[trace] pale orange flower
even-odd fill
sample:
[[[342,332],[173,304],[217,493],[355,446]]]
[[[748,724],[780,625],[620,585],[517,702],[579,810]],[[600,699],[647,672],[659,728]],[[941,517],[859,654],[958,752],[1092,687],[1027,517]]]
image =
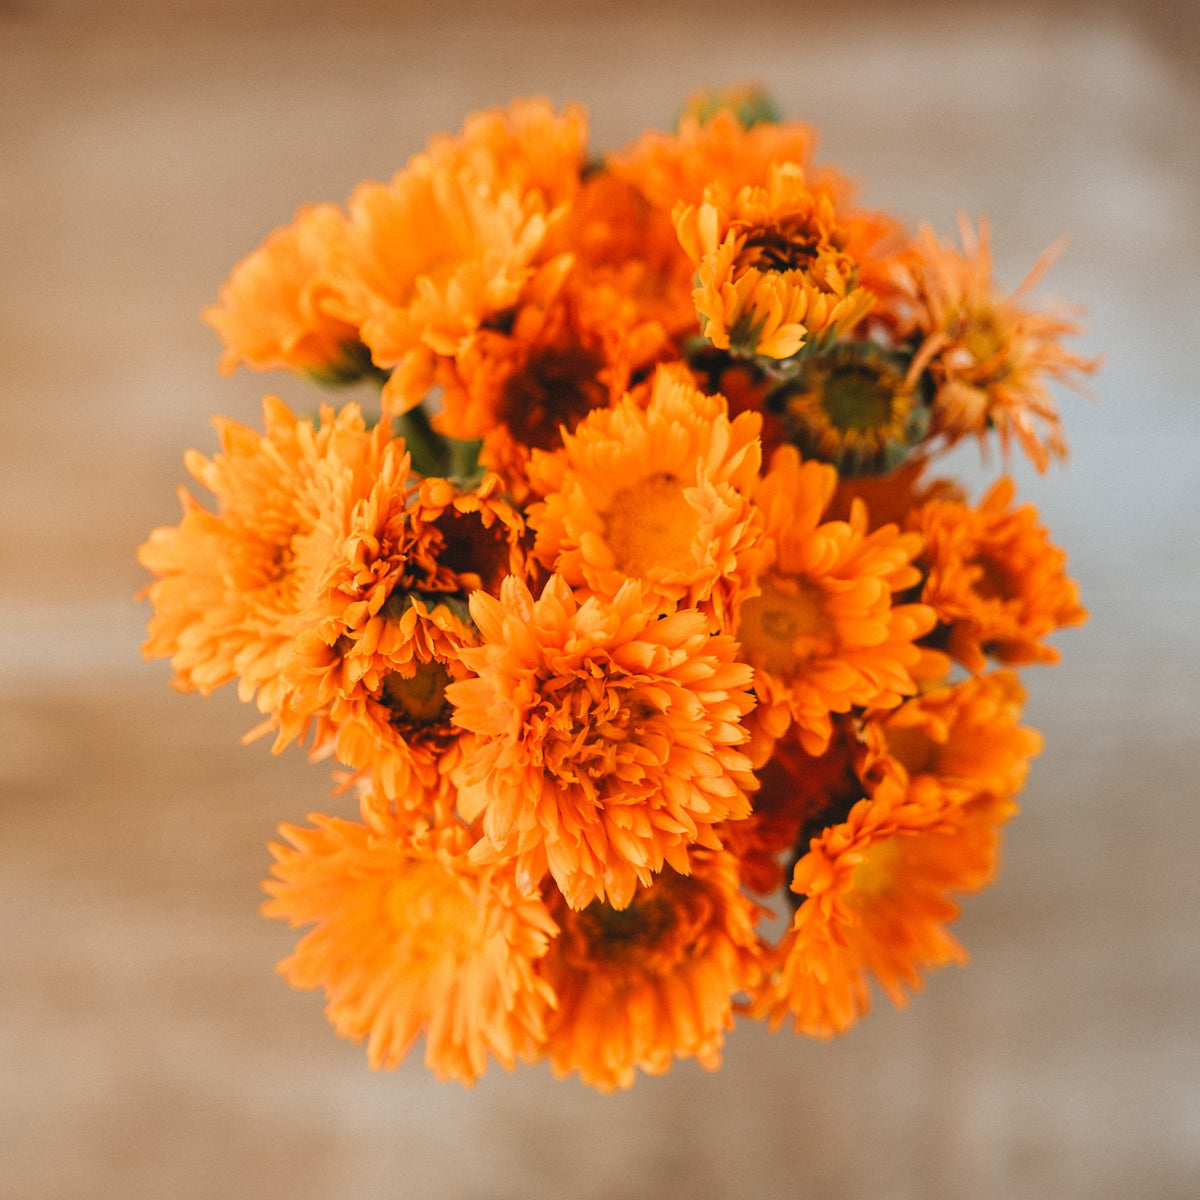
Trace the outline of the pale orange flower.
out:
[[[423,825],[386,832],[358,823],[315,814],[310,827],[281,826],[285,842],[270,846],[276,861],[264,886],[271,898],[261,907],[264,915],[287,919],[292,926],[314,925],[277,969],[295,988],[326,990],[328,1016],[341,1036],[366,1042],[371,1067],[395,1068],[422,1033],[426,1040],[425,1062],[438,1078],[473,1084],[493,1057],[510,1070],[527,1045],[544,1041],[544,1021],[553,994],[535,970],[557,929],[544,903],[517,890],[511,866],[476,866],[467,856],[472,837],[459,824]]]
[[[330,249],[326,267],[337,296],[329,301],[331,311],[357,327],[377,366],[398,368],[385,389],[385,401],[400,411],[419,402],[432,380],[437,355],[450,355],[489,317],[513,306],[540,268],[536,260],[551,216],[541,192],[492,191],[480,186],[467,171],[452,172],[430,161],[417,160],[387,184],[361,184],[351,198],[345,232]],[[561,275],[563,263],[542,264],[542,269]]]
[[[574,199],[586,158],[587,114],[580,105],[568,105],[560,115],[546,98],[518,98],[506,106],[475,113],[467,118],[459,135],[436,135],[417,161],[428,161],[455,173],[464,172],[493,192],[537,190],[543,194],[551,207]]]
[[[776,952],[776,965],[758,997],[754,1010],[776,1028],[790,1016],[797,1030],[823,1039],[844,1031],[870,1009],[869,976],[874,978],[897,1007],[906,1005],[908,992],[922,987],[921,969],[966,960],[966,953],[945,926],[959,914],[953,894],[975,891],[989,881],[996,867],[1000,826],[1012,812],[1012,803],[988,797],[960,804],[929,776],[917,778],[907,787],[889,775],[880,782],[872,797],[855,804],[844,822],[824,830],[796,866],[791,890],[803,897],[790,928]]]
[[[731,199],[710,187],[700,205],[680,205],[674,215],[677,234],[688,257],[697,266],[699,284],[693,294],[703,333],[718,349],[779,359],[790,358],[809,342],[847,334],[862,320],[876,299],[872,292],[858,286],[858,261],[852,248],[851,227],[840,223],[830,191],[810,188],[799,165],[787,163],[770,167],[765,187],[743,186]]]
[[[1080,377],[1094,371],[1100,362],[1064,349],[1061,339],[1080,333],[1079,309],[1060,306],[1040,310],[1026,307],[1026,299],[1062,248],[1059,244],[1044,253],[1014,293],[1005,296],[992,277],[989,223],[981,218],[977,236],[964,215],[959,222],[963,251],[941,243],[931,229],[923,227],[910,255],[895,271],[895,282],[910,311],[903,331],[920,342],[912,367],[913,377],[927,369],[937,387],[932,407],[933,429],[951,445],[971,434],[983,439],[994,429],[1006,454],[1014,438],[1037,468],[1044,471],[1051,457],[1066,455],[1058,409],[1046,385],[1050,379],[1077,388]]]
[[[743,187],[765,185],[772,165],[789,161],[808,171],[816,139],[812,127],[799,123],[760,123],[746,129],[732,110],[722,106],[705,121],[700,115],[684,115],[675,134],[648,131],[622,153],[608,156],[607,164],[614,174],[637,187],[653,206],[669,214],[678,203],[701,205],[707,189],[715,187],[730,196]],[[832,173],[825,173],[820,177],[832,188]]]
[[[888,525],[868,534],[866,513],[860,502],[852,505],[848,521],[821,521],[837,482],[837,471],[826,463],[801,463],[794,447],[779,447],[754,498],[765,517],[766,566],[757,579],[758,593],[744,603],[736,632],[743,659],[755,667],[754,687],[761,703],[756,718],[770,737],[780,737],[794,720],[801,743],[808,754],[821,755],[831,734],[831,713],[844,713],[857,706],[891,707],[916,690],[911,673],[923,656],[914,642],[933,627],[934,612],[923,604],[893,604],[893,595],[915,585],[921,577],[911,561],[920,549],[920,539]]]
[[[256,369],[284,368],[307,371],[323,379],[353,378],[371,365],[359,339],[356,325],[331,314],[326,307],[332,288],[322,268],[328,247],[343,233],[345,217],[337,207],[327,204],[300,208],[291,224],[273,232],[259,248],[237,265],[220,291],[218,304],[205,309],[204,320],[218,332],[226,348],[220,363],[221,373],[231,373],[241,362]]]
[[[732,620],[760,560],[761,527],[750,498],[760,464],[757,414],[745,413],[730,421],[723,396],[707,396],[680,374],[660,368],[647,406],[627,396],[612,409],[597,410],[565,437],[561,455],[536,458],[531,471],[546,500],[529,508],[529,523],[537,534],[534,555],[574,586],[611,598],[630,578],[641,581],[647,600],[705,608],[722,625]]]
[[[337,413],[323,407],[319,423],[298,420],[282,401],[269,396],[264,402],[264,435],[231,420],[215,421],[223,452],[210,460],[192,450],[185,459],[191,475],[217,499],[217,513],[207,511],[185,491],[180,492],[185,514],[179,526],[155,529],[139,551],[139,561],[158,578],[144,590],[154,606],[144,650],[147,657],[169,657],[175,669],[175,687],[206,694],[236,677],[240,698],[247,702],[257,693],[261,711],[277,711],[285,689],[280,672],[314,595],[321,563],[306,551],[320,516],[312,484],[324,459],[332,457],[351,470],[353,460],[369,454],[374,435],[368,434],[358,407],[352,404]]]
[[[879,727],[885,738],[889,754],[901,764],[907,778],[928,776],[958,790],[1001,797],[1014,797],[1024,785],[1031,759],[1041,751],[1042,739],[1036,730],[1018,725],[1026,694],[1013,671],[999,671],[969,678],[956,684],[931,687],[894,710],[879,715]]]
[[[538,969],[553,990],[558,1004],[548,1021],[546,1051],[555,1074],[562,1078],[577,1070],[582,1080],[606,1093],[633,1085],[636,1069],[652,1075],[664,1074],[676,1059],[695,1058],[709,1071],[718,1068],[725,1031],[733,1027],[734,998],[758,980],[760,951],[754,927],[761,910],[739,892],[736,859],[725,853],[702,851],[693,856],[691,875],[682,875],[667,867],[649,886],[637,889],[629,906],[617,909],[597,899],[578,912],[553,895],[548,903],[562,931]]]
[[[987,655],[1009,665],[1058,662],[1059,652],[1042,641],[1056,629],[1084,623],[1088,612],[1080,605],[1077,585],[1065,573],[1066,554],[1050,543],[1033,505],[1011,506],[1016,491],[1012,480],[1004,477],[991,487],[977,509],[951,500],[933,499],[912,512],[906,524],[926,541],[921,563],[927,571],[921,598],[935,609],[942,627],[938,640],[945,650],[973,672],[984,670]]]
[[[459,811],[469,822],[481,817],[483,835],[475,852],[479,862],[515,858],[522,887],[535,888],[548,871],[572,907],[581,908],[598,898],[620,909],[667,864],[686,874],[691,846],[720,847],[711,829],[716,822],[748,815],[749,762],[736,748],[747,736],[739,721],[752,705],[749,668],[734,661],[735,645],[727,635],[712,633],[705,615],[694,609],[663,616],[632,580],[610,600],[595,596],[580,604],[560,576],[552,576],[537,601],[516,577],[505,580],[499,601],[477,591],[469,602],[483,645],[462,650],[459,657],[478,676],[446,687],[456,723],[478,737],[461,773]]]

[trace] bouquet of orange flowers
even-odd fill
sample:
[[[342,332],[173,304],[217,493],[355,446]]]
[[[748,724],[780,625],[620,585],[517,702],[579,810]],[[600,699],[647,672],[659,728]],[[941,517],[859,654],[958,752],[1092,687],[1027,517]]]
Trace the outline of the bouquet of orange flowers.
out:
[[[977,503],[929,468],[941,451],[969,437],[1020,448],[1040,470],[1066,450],[1049,382],[1076,384],[1096,363],[1064,348],[1079,314],[1027,301],[1052,252],[1009,294],[993,281],[986,224],[961,223],[961,247],[859,204],[846,177],[814,159],[814,131],[779,119],[757,92],[696,96],[672,133],[649,132],[618,154],[588,158],[585,113],[533,99],[471,117],[457,136],[436,138],[387,183],[362,183],[346,204],[306,207],[236,267],[207,318],[226,346],[221,367],[288,368],[326,385],[373,380],[379,407],[323,405],[312,420],[267,397],[262,431],[218,419],[219,454],[188,454],[188,472],[215,500],[210,510],[184,491],[181,523],[154,530],[139,552],[153,579],[147,656],[170,658],[177,688],[206,694],[231,680],[264,717],[254,732],[337,761],[336,792],[351,811],[281,828],[263,912],[310,928],[279,970],[297,988],[324,988],[337,1032],[367,1042],[370,1065],[394,1067],[423,1033],[428,1066],[440,1077],[473,1082],[489,1064],[539,1060],[607,1092],[689,1056],[712,1069],[736,1014],[828,1038],[868,1011],[870,978],[900,1005],[926,968],[966,957],[946,926],[996,870],[999,837],[1041,738],[1020,722],[1024,693],[1011,667],[1057,659],[1046,635],[1086,619],[1062,553],[1004,477]]]

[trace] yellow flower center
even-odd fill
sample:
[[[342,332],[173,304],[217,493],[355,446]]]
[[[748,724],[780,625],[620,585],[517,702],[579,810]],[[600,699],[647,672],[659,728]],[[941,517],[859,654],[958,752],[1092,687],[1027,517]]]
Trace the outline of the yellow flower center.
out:
[[[887,894],[893,886],[896,878],[896,869],[902,861],[901,836],[894,836],[869,846],[862,853],[861,861],[854,869],[849,899],[852,906],[859,909]]]
[[[699,528],[699,516],[687,501],[681,481],[670,473],[659,473],[651,476],[630,487],[617,490],[605,519],[605,537],[618,569],[630,576],[645,577],[656,571],[683,571],[694,565],[693,545]]]
[[[785,678],[794,674],[802,663],[814,656],[828,632],[829,621],[822,604],[820,591],[802,579],[780,578],[761,581],[761,595],[749,600],[744,604],[737,636],[743,647],[743,653],[753,665]]]

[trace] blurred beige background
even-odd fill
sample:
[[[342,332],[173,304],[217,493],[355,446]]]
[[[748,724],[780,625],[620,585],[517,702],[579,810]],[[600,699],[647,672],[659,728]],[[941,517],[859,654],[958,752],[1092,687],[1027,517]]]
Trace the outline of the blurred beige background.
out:
[[[1192,0],[1169,4],[634,4],[130,3],[2,1],[0,19],[0,1194],[17,1198],[381,1197],[612,1200],[696,1198],[1191,1200],[1200,1194],[1198,713],[1200,709],[1200,358],[1200,10]],[[1062,667],[1026,673],[1031,719],[1046,735],[996,886],[968,902],[958,928],[974,962],[937,974],[905,1013],[886,1006],[832,1045],[739,1027],[718,1075],[687,1065],[608,1100],[540,1069],[491,1073],[472,1090],[434,1084],[415,1053],[396,1073],[378,1075],[325,1025],[319,995],[292,993],[272,972],[294,935],[255,914],[274,826],[328,805],[323,770],[237,742],[253,715],[224,693],[207,701],[172,694],[165,664],[141,664],[136,547],[153,525],[175,522],[184,448],[214,449],[211,414],[255,420],[266,389],[305,405],[312,393],[290,377],[216,377],[217,340],[197,319],[233,264],[305,201],[342,200],[360,178],[385,178],[435,130],[455,130],[468,112],[529,92],[588,104],[597,149],[667,122],[690,87],[751,78],[767,84],[787,112],[822,129],[822,153],[866,182],[868,201],[951,232],[956,209],[992,214],[999,276],[1012,285],[1060,233],[1073,239],[1048,288],[1092,307],[1084,349],[1108,356],[1093,401],[1064,397],[1073,462],[1041,479],[1017,473],[1070,557],[1094,617],[1061,639]],[[961,469],[984,479],[972,451]]]

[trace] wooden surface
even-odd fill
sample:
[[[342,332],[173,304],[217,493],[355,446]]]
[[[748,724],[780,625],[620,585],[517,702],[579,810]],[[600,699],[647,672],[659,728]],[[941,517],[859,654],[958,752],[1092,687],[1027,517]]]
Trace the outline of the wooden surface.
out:
[[[1184,1200],[1200,1195],[1198,678],[1200,674],[1200,434],[1196,315],[1200,310],[1200,107],[1189,6],[1089,8],[866,7],[865,14],[749,2],[733,6],[474,6],[437,20],[429,7],[278,5],[235,17],[233,5],[0,4],[0,489],[0,1196],[60,1200],[222,1197],[636,1200],[641,1197]],[[1031,719],[1046,735],[996,886],[968,902],[958,928],[974,962],[935,975],[905,1013],[881,1007],[847,1037],[828,1045],[739,1027],[718,1075],[687,1065],[608,1100],[538,1069],[491,1073],[473,1090],[434,1084],[415,1055],[395,1073],[378,1075],[325,1025],[319,996],[294,994],[271,971],[293,935],[255,915],[273,827],[327,805],[323,771],[237,742],[253,718],[230,694],[204,701],[171,693],[165,665],[142,666],[135,547],[153,525],[175,521],[184,448],[213,449],[212,413],[254,420],[266,389],[303,404],[311,393],[290,378],[216,377],[217,341],[197,318],[233,264],[304,201],[342,200],[360,178],[387,176],[436,129],[455,129],[468,111],[529,92],[589,105],[596,147],[614,146],[667,119],[689,87],[753,77],[770,86],[786,111],[823,129],[822,154],[867,181],[867,200],[950,232],[957,208],[992,213],[999,273],[1012,284],[1059,233],[1073,239],[1048,285],[1093,309],[1085,349],[1108,356],[1093,401],[1064,398],[1073,458],[1069,469],[1019,481],[1069,553],[1093,621],[1059,638],[1064,665],[1026,673]]]

